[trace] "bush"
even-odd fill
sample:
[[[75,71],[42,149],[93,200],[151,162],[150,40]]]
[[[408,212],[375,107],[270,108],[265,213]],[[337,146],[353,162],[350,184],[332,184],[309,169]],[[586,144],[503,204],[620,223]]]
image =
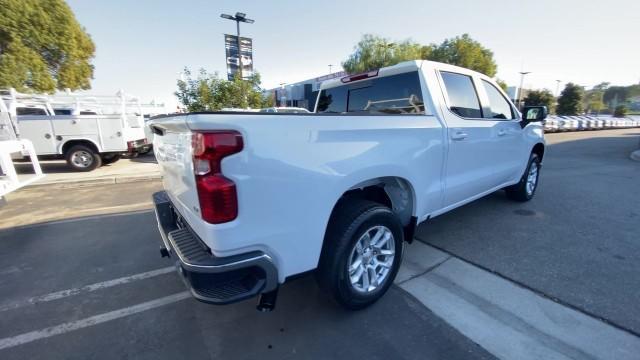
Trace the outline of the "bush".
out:
[[[625,117],[627,114],[628,110],[626,106],[622,105],[619,105],[615,108],[613,116],[619,118]]]

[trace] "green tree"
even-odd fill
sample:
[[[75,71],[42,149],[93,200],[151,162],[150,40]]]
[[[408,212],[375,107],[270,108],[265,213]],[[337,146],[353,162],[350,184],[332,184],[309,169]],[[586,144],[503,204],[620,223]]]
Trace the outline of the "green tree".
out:
[[[619,105],[615,108],[614,113],[614,117],[621,118],[626,116],[628,111],[627,107],[624,105]]]
[[[604,91],[603,92],[607,90],[610,85],[610,82],[601,82],[593,87],[594,90]]]
[[[584,94],[584,88],[571,82],[567,83],[560,96],[558,99],[558,105],[556,111],[557,115],[579,115],[582,111],[582,102]]]
[[[482,46],[478,41],[474,40],[466,33],[461,36],[445,40],[439,45],[430,45],[431,50],[427,58],[429,60],[441,62],[459,66],[483,73],[488,76],[493,77],[497,72],[497,65],[494,60],[492,51]]]
[[[598,113],[606,107],[603,101],[603,96],[605,91],[600,88],[596,86],[592,89],[585,92],[584,101],[584,107],[587,113],[593,113],[600,114]]]
[[[504,81],[498,78],[495,79],[496,82],[501,88],[504,92],[507,92],[508,86],[508,84]]]
[[[358,73],[396,64],[403,61],[421,59],[423,54],[423,46],[408,40],[398,43],[392,43],[387,39],[369,34],[365,34],[355,47],[353,53],[341,64],[347,73]]]
[[[546,106],[549,111],[553,110],[555,102],[555,98],[550,90],[544,89],[542,90],[533,90],[529,91],[524,99],[524,104],[527,106]]]
[[[607,104],[610,109],[615,109],[618,105],[623,103],[627,101],[629,94],[629,88],[624,86],[611,86],[606,89],[603,95],[603,102]]]
[[[190,112],[199,111],[216,111],[226,107],[239,108],[259,108],[273,106],[272,99],[267,97],[263,96],[260,86],[260,76],[257,72],[249,80],[242,80],[238,77],[231,81],[220,78],[218,73],[210,74],[205,69],[201,69],[195,79],[188,68],[184,68],[185,79],[176,81],[178,89],[175,93],[178,99]]]
[[[0,0],[0,8],[2,12],[0,16],[0,87],[13,87],[21,91],[51,92],[56,89],[89,89],[94,69],[90,61],[94,57],[95,47],[90,37],[77,21],[69,6],[62,0]]]
[[[403,61],[423,59],[447,63],[464,67],[481,72],[492,77],[497,73],[497,66],[493,58],[493,53],[471,38],[466,34],[451,39],[447,39],[440,44],[421,45],[410,40],[394,43],[388,39],[366,33],[355,47],[353,53],[341,64],[347,73],[356,73],[363,72],[382,67],[393,65]]]

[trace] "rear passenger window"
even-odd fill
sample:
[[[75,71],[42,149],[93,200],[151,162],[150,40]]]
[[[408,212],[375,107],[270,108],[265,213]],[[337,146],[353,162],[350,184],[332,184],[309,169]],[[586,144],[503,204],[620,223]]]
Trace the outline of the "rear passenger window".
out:
[[[346,112],[347,104],[347,86],[340,86],[338,87],[332,88],[321,91],[318,101],[317,110],[318,113],[342,113]]]
[[[466,75],[442,71],[441,73],[448,96],[448,101],[450,110],[461,117],[470,118],[482,118],[482,113],[478,97],[471,77]]]
[[[425,109],[421,92],[419,76],[417,72],[411,72],[371,79],[320,91],[317,113],[342,113],[346,112],[353,113],[386,114],[425,114]]]
[[[490,102],[489,106],[491,111],[487,114],[485,114],[485,118],[502,119],[513,119],[513,112],[511,106],[501,93],[495,88],[495,86],[485,80],[481,80],[484,87]]]
[[[46,111],[45,110],[41,108],[23,107],[20,107],[16,108],[16,115],[47,115]]]

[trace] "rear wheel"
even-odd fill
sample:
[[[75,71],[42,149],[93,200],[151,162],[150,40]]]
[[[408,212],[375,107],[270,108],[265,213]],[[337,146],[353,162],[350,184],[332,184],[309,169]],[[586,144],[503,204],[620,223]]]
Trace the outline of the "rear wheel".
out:
[[[105,165],[117,162],[121,157],[121,154],[115,153],[117,154],[112,153],[110,154],[101,154],[102,164]]]
[[[384,295],[393,282],[401,262],[403,247],[403,231],[399,219],[386,207],[374,202],[357,199],[351,199],[340,204],[332,216],[325,236],[323,249],[317,273],[318,281],[321,287],[328,291],[338,303],[349,309],[360,309],[372,304]]]
[[[532,199],[537,189],[540,172],[540,167],[541,163],[538,155],[534,153],[531,153],[528,165],[519,183],[508,187],[505,190],[508,197],[513,200],[521,202],[525,202]]]
[[[84,172],[93,170],[97,168],[102,165],[102,160],[98,153],[97,153],[91,148],[87,146],[83,145],[74,145],[67,151],[65,155],[66,161],[69,167],[76,171],[80,171]]]

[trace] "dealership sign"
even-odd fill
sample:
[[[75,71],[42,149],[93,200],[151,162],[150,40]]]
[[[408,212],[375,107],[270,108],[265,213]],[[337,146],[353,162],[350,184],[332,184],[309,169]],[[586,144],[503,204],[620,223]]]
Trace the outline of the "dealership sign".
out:
[[[226,59],[228,80],[232,80],[241,69],[242,78],[246,80],[250,78],[253,74],[252,42],[252,38],[240,37],[240,48],[238,52],[238,37],[234,35],[225,34],[225,41]]]

